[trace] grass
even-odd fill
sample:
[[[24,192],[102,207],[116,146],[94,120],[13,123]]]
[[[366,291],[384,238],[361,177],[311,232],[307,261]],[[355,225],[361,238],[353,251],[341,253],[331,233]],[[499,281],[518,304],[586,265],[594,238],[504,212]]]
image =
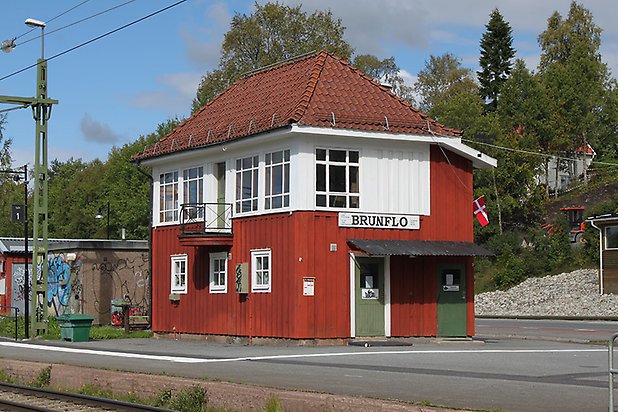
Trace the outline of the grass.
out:
[[[153,336],[152,331],[140,330],[136,330],[132,331],[128,334],[122,329],[109,325],[93,325],[90,330],[90,339],[102,340],[111,339],[138,338],[148,338]],[[61,340],[61,335],[60,326],[56,318],[49,316],[47,327],[47,333],[40,337],[45,340]],[[15,334],[15,327],[14,318],[0,316],[0,336],[5,337],[14,338]],[[24,317],[18,317],[18,339],[25,338],[24,328],[25,326]]]

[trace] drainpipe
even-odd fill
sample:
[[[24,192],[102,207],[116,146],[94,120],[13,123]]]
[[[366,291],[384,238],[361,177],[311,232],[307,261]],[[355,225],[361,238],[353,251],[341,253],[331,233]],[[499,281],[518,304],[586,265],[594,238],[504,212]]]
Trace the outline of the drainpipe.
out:
[[[590,221],[591,226],[598,230],[599,232],[599,256],[600,260],[599,275],[599,288],[600,294],[603,294],[604,290],[603,279],[603,252],[602,237],[602,233],[601,228],[595,225],[594,221]]]
[[[149,296],[148,303],[149,322],[148,325],[149,329],[152,329],[152,301],[153,297],[152,286],[152,279],[153,275],[152,270],[152,226],[153,218],[152,214],[153,204],[153,176],[141,168],[140,162],[131,162],[141,174],[148,178],[150,183],[149,200],[149,216],[148,243],[148,268],[149,272],[148,285],[148,292]]]

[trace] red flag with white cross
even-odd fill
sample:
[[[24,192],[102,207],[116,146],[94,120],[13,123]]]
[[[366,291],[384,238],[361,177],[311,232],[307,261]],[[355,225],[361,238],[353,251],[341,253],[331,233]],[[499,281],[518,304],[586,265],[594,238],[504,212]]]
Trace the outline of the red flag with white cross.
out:
[[[485,204],[484,196],[482,196],[473,201],[473,207],[474,215],[477,219],[482,227],[486,226],[489,222]]]

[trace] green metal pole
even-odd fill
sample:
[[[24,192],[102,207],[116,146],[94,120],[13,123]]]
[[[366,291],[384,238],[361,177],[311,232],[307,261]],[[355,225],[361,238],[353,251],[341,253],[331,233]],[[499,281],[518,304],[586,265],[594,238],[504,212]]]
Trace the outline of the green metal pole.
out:
[[[42,57],[37,63],[37,92],[36,97],[40,101],[35,101],[32,106],[33,116],[36,122],[35,151],[34,178],[33,249],[33,281],[32,320],[31,324],[33,337],[43,335],[47,332],[48,310],[48,222],[48,189],[47,122],[51,114],[51,104],[43,102],[39,99],[47,99],[47,61]]]

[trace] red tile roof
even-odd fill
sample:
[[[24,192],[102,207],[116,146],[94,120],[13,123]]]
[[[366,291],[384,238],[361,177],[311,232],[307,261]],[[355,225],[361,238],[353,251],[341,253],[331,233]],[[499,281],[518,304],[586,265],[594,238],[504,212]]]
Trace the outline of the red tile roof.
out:
[[[343,60],[326,52],[322,51],[289,60],[251,73],[240,79],[181,124],[168,135],[140,153],[133,156],[135,160],[156,157],[242,138],[294,124],[318,127],[425,135],[437,134],[455,136],[460,136],[461,132],[444,126],[417,110],[408,103]]]

